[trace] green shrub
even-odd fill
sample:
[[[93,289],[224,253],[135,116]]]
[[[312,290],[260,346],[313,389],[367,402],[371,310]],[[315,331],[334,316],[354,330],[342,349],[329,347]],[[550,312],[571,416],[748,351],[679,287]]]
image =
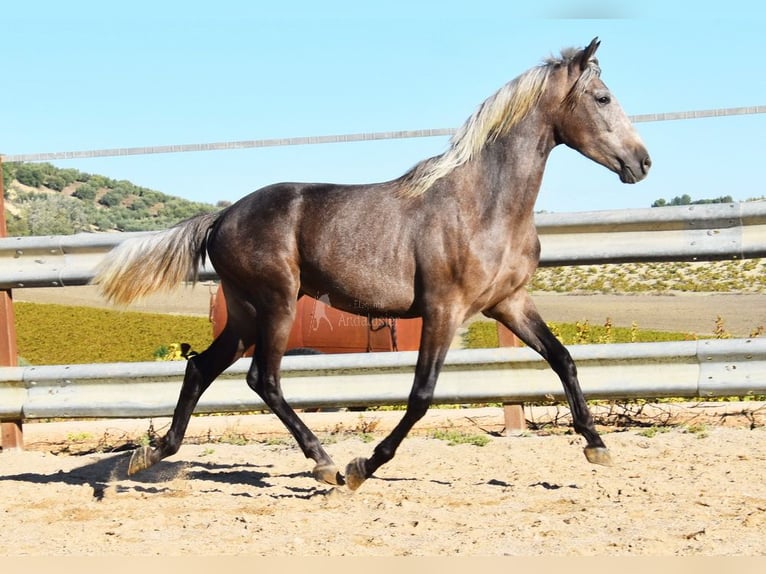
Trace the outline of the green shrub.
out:
[[[125,197],[123,193],[113,190],[108,190],[98,201],[98,203],[106,207],[115,207],[121,204]]]
[[[547,325],[564,345],[581,344],[591,344],[674,341],[695,339],[696,335],[687,333],[671,332],[638,329],[635,324],[631,327],[614,327],[607,318],[604,325],[591,325],[587,322],[571,324],[567,323],[551,323]],[[463,336],[463,347],[468,348],[491,348],[498,347],[499,343],[497,332],[497,325],[495,321],[475,321],[469,325],[467,331]]]
[[[96,197],[99,188],[94,185],[90,183],[84,183],[78,187],[72,194],[72,196],[83,201],[92,202]]]
[[[38,187],[42,186],[45,179],[46,174],[43,170],[41,164],[19,164],[15,173],[15,178],[24,185],[32,187]]]

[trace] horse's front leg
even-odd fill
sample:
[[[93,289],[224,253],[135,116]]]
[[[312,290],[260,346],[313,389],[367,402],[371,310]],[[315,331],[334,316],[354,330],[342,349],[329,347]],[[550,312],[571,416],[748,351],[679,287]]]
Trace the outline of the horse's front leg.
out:
[[[381,466],[393,458],[398,447],[417,421],[425,415],[432,401],[437,380],[451,342],[462,316],[443,311],[430,316],[424,316],[418,360],[416,365],[414,381],[409,397],[406,411],[404,416],[388,436],[376,446],[370,459],[360,457],[351,461],[346,467],[346,484],[351,490],[355,490]]]
[[[576,366],[569,352],[550,330],[539,314],[532,300],[525,290],[521,290],[493,307],[484,311],[485,315],[495,319],[515,333],[521,340],[541,355],[561,379],[567,400],[572,413],[574,429],[586,439],[587,445],[583,451],[590,463],[611,466],[611,457],[603,441],[595,428],[593,419],[582,392],[577,375]]]
[[[305,456],[314,460],[316,465],[312,473],[317,481],[332,485],[344,485],[344,479],[314,433],[303,423],[283,396],[280,380],[280,368],[295,313],[276,314],[272,309],[259,311],[258,334],[253,361],[246,377],[247,383],[263,400],[290,432],[298,443]]]

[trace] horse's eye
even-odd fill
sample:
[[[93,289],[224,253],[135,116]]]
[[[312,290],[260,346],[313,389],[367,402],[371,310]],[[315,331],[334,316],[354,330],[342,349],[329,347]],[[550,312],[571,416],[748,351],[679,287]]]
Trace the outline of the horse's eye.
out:
[[[610,96],[607,95],[597,96],[596,100],[599,104],[604,105],[608,104],[611,100]]]

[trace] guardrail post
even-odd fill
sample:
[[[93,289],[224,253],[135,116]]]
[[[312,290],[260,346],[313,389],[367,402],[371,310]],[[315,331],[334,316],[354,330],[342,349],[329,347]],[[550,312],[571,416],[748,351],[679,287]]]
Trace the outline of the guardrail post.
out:
[[[510,436],[514,431],[519,432],[527,429],[523,403],[503,403],[503,410],[505,427],[504,432],[506,436]]]
[[[23,434],[21,421],[6,421],[1,423],[2,429],[2,451],[17,449],[23,449]]]
[[[11,289],[2,289],[0,293],[0,365],[7,366],[16,366],[18,353],[16,344],[15,321]],[[0,444],[3,450],[18,449],[23,449],[22,421],[17,419],[12,421],[0,421],[0,428],[2,437]],[[0,157],[0,237],[7,237],[7,231],[4,204],[4,190],[2,174],[2,161]]]
[[[527,429],[523,403],[503,403],[503,409],[504,423],[506,436],[515,431],[523,431]],[[520,342],[514,333],[499,323],[497,323],[498,341],[500,347],[520,347]]]

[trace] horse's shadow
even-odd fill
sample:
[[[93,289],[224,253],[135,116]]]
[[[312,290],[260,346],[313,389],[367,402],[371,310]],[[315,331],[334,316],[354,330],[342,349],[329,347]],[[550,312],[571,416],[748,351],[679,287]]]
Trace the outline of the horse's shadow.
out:
[[[311,472],[298,472],[277,474],[269,471],[274,465],[258,465],[250,463],[225,464],[202,461],[162,461],[132,476],[128,476],[127,471],[132,452],[122,452],[117,454],[104,456],[68,471],[61,470],[48,474],[31,472],[12,475],[0,476],[0,483],[21,481],[39,485],[58,484],[74,486],[91,486],[95,499],[102,500],[110,487],[116,493],[134,492],[146,494],[171,493],[178,490],[178,485],[170,484],[175,480],[189,480],[213,483],[212,490],[220,490],[225,486],[230,487],[239,485],[250,488],[244,491],[232,492],[232,496],[284,498],[299,498],[308,499],[325,496],[337,488],[310,481],[308,486],[301,482],[284,486],[275,485],[274,479],[297,479],[311,477]],[[375,477],[380,481],[391,483],[417,481],[411,477]],[[431,479],[434,484],[448,485],[451,483]]]
[[[248,463],[224,464],[205,462],[171,461],[162,461],[154,466],[135,475],[128,476],[127,471],[131,452],[104,457],[68,471],[61,470],[48,474],[30,472],[13,475],[0,476],[0,482],[22,481],[34,484],[61,484],[75,486],[90,486],[93,490],[93,497],[102,500],[107,488],[114,488],[116,492],[129,492],[153,493],[170,492],[177,489],[169,483],[176,479],[205,481],[224,486],[241,485],[261,489],[268,489],[275,486],[269,478],[297,478],[311,473],[297,473],[278,475],[261,469],[268,469],[272,465],[257,465]],[[308,498],[321,493],[319,488],[306,488],[287,486],[287,493],[277,494],[269,493],[270,497],[303,497]],[[238,495],[255,496],[242,493]]]

